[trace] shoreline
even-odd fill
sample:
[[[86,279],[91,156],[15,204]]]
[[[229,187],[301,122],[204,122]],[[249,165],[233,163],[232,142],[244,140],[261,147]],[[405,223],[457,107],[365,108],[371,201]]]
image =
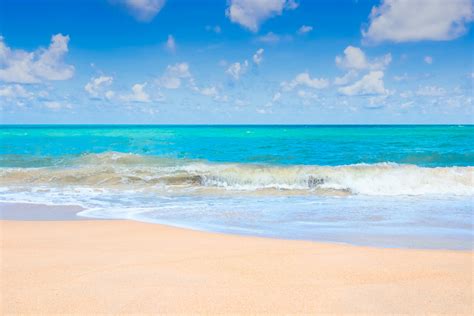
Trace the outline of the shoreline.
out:
[[[474,256],[472,251],[429,250],[375,248],[329,243],[274,239],[212,233],[125,220],[16,221],[0,220],[1,256],[1,314],[24,313],[225,313],[270,313],[274,314],[303,313],[448,313],[469,314],[473,312],[472,269]]]
[[[383,249],[430,250],[451,251],[470,252],[474,252],[474,245],[471,240],[468,247],[452,247],[453,240],[449,247],[443,247],[442,240],[434,240],[421,245],[414,242],[410,244],[400,244],[400,240],[409,240],[406,236],[397,238],[398,244],[395,243],[394,236],[373,236],[371,244],[367,242],[367,238],[359,238],[355,234],[348,235],[354,239],[348,242],[348,238],[340,239],[320,236],[320,238],[309,239],[303,238],[295,238],[273,235],[247,233],[228,230],[224,230],[214,229],[197,225],[183,224],[170,221],[147,221],[128,218],[102,218],[83,216],[77,214],[88,210],[82,206],[71,204],[48,204],[32,202],[18,201],[0,201],[0,221],[4,220],[13,221],[118,221],[126,220],[140,223],[144,223],[213,234],[261,238],[288,241],[297,241],[350,246]]]
[[[474,244],[471,243],[471,247],[453,248],[439,246],[441,245],[427,247],[412,245],[408,246],[396,245],[384,245],[379,243],[385,239],[378,237],[376,244],[366,244],[358,242],[357,239],[352,241],[340,240],[328,238],[315,239],[293,238],[265,235],[259,235],[247,233],[229,231],[215,230],[202,227],[182,224],[165,221],[158,221],[154,222],[131,219],[113,218],[97,218],[78,215],[81,212],[88,210],[82,206],[73,204],[48,204],[22,201],[18,202],[12,201],[0,201],[0,220],[15,221],[95,221],[123,221],[123,220],[175,228],[221,235],[220,234],[235,236],[261,238],[288,241],[298,241],[351,246],[360,247],[388,249],[437,250],[446,251],[451,251],[470,252],[474,251]],[[384,240],[389,243],[394,237],[388,237]]]

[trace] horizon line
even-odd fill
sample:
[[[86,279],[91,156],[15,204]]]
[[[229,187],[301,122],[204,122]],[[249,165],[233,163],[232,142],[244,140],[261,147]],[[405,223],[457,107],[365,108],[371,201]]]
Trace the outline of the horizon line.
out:
[[[256,123],[251,123],[245,124],[241,123],[219,124],[202,124],[192,123],[188,124],[176,123],[153,123],[149,124],[141,123],[89,123],[84,124],[78,123],[29,123],[25,124],[19,123],[15,123],[11,124],[0,124],[0,127],[17,126],[212,126],[263,126],[457,126],[473,126],[474,123],[352,123],[332,124],[334,123],[310,124],[300,123],[294,124],[274,124],[264,123],[260,124]]]

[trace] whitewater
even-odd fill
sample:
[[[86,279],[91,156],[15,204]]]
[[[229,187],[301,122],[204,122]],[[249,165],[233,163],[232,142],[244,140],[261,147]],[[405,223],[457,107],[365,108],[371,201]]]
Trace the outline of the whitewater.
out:
[[[69,165],[37,168],[0,168],[0,186],[28,186],[32,188],[44,186],[57,187],[80,187],[145,190],[153,190],[163,194],[190,193],[210,193],[212,188],[217,193],[224,190],[228,193],[243,193],[247,191],[264,194],[285,195],[291,193],[322,195],[372,195],[376,196],[417,195],[429,194],[436,195],[474,195],[474,167],[442,167],[428,168],[387,162],[383,163],[334,166],[277,166],[252,164],[218,163],[171,159],[113,152],[98,154],[88,154],[69,161]]]

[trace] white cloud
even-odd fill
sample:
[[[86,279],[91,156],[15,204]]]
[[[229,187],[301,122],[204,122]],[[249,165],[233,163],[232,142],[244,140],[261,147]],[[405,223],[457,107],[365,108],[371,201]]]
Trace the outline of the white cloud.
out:
[[[56,34],[51,37],[51,42],[48,48],[40,48],[32,52],[12,49],[5,44],[3,37],[0,36],[0,80],[5,82],[26,83],[39,83],[43,80],[65,80],[71,78],[74,73],[74,66],[63,63],[63,59],[68,50],[69,36],[65,36],[61,34]]]
[[[395,75],[393,78],[394,80],[399,82],[401,81],[405,81],[409,79],[409,77],[407,73],[405,73],[401,75]]]
[[[133,91],[129,94],[121,96],[121,99],[126,102],[147,103],[151,102],[151,100],[150,95],[143,89],[146,87],[147,83],[139,84],[138,83],[133,85],[131,89]]]
[[[261,36],[260,35],[257,39],[258,42],[266,43],[270,43],[270,44],[279,42],[280,41],[280,37],[274,33],[272,32],[270,32],[265,35]]]
[[[272,102],[276,102],[280,100],[282,95],[281,92],[279,92],[279,91],[275,93],[272,98]]]
[[[160,11],[163,7],[166,1],[164,0],[119,0],[119,2],[123,3],[127,8],[130,14],[134,17],[139,21],[144,22],[148,22],[152,20]]]
[[[431,65],[433,62],[433,58],[430,56],[425,56],[424,58],[424,62]]]
[[[67,108],[68,109],[72,108],[70,104],[64,103],[62,103],[58,101],[45,101],[44,103],[43,101],[43,106],[51,110],[59,110],[63,108]]]
[[[345,85],[347,84],[356,78],[357,78],[357,71],[353,70],[349,70],[348,72],[341,77],[336,77],[334,80],[334,84],[337,85]]]
[[[187,81],[187,86],[190,90],[205,96],[210,97],[217,101],[226,102],[228,101],[228,97],[220,94],[218,88],[212,85],[207,87],[200,88],[197,84],[190,70],[189,64],[185,62],[177,63],[173,65],[168,65],[164,75],[159,79],[157,83],[158,85],[167,89],[177,89],[181,87],[183,83],[183,81]],[[160,100],[164,97],[160,96]]]
[[[275,44],[281,42],[287,42],[292,40],[293,39],[291,35],[279,35],[272,32],[268,32],[267,34],[260,36],[259,35],[256,39],[256,42],[267,44]]]
[[[314,89],[323,89],[329,87],[329,81],[324,78],[312,78],[307,71],[298,74],[290,81],[285,81],[281,82],[280,87],[281,89],[274,94],[271,101],[267,104],[271,107],[274,103],[279,101],[282,97],[284,92],[290,92],[296,89],[296,94],[303,102],[303,104],[308,104],[312,100],[317,99],[318,96],[314,93]]]
[[[407,102],[402,103],[398,106],[402,109],[407,109],[412,107],[416,104],[415,103],[414,101],[409,101]]]
[[[297,33],[301,35],[306,34],[312,31],[313,29],[313,27],[311,26],[302,25],[298,30]]]
[[[370,22],[368,28],[362,32],[365,39],[374,42],[386,41],[401,42],[428,40],[448,40],[456,38],[466,33],[468,23],[473,20],[473,7],[472,0],[382,0],[381,4],[377,7],[373,7],[369,17]]]
[[[458,96],[455,96],[444,98],[443,103],[450,107],[463,107],[467,108],[472,109],[473,105],[473,100],[472,96],[460,95],[456,95]]]
[[[223,102],[228,102],[228,96],[224,95],[221,95],[218,88],[217,87],[213,85],[206,87],[200,88],[196,85],[195,84],[190,87],[190,89],[204,96],[210,97],[211,98],[216,101]]]
[[[442,96],[446,94],[446,92],[443,88],[435,86],[425,86],[423,87],[419,87],[419,88],[416,93],[417,95],[422,96]]]
[[[115,92],[110,90],[109,90],[105,92],[105,95],[106,99],[110,100],[111,99],[115,96]]]
[[[214,86],[209,86],[211,87],[206,87],[199,90],[201,94],[207,96],[214,97],[218,96],[218,91],[216,87]]]
[[[257,113],[262,114],[269,114],[273,113],[272,109],[270,108],[257,108],[256,111]]]
[[[34,64],[36,71],[37,75],[44,78],[48,80],[63,80],[68,79],[72,77],[74,72],[74,67],[72,66],[63,64],[62,61],[63,56],[68,52],[68,48],[69,36],[65,36],[61,34],[57,34],[52,37],[50,46],[46,49],[40,51],[38,61]]]
[[[0,86],[0,97],[6,98],[6,99],[27,98],[32,96],[24,87],[18,84],[2,86]]]
[[[298,8],[299,7],[299,3],[295,0],[287,0],[285,4],[285,8],[289,10],[294,10]]]
[[[305,90],[298,90],[297,92],[297,96],[302,99],[303,99],[303,104],[309,104],[308,102],[312,100],[314,100],[318,98],[318,96],[313,92]]]
[[[177,63],[173,65],[168,65],[165,73],[159,81],[159,85],[167,89],[176,89],[180,87],[183,79],[188,79],[192,81],[192,77],[190,72],[188,63],[184,62],[180,63]]]
[[[57,101],[46,101],[43,103],[46,108],[53,109],[60,109],[62,107],[61,103],[60,103]]]
[[[165,44],[165,48],[170,52],[174,53],[176,50],[176,43],[174,37],[172,35],[168,35],[168,36],[167,40]]]
[[[368,104],[365,105],[365,108],[372,109],[378,109],[384,107],[386,104],[386,100],[388,95],[382,95],[378,96],[368,97]]]
[[[250,30],[250,31],[257,32],[261,24],[266,20],[277,15],[281,15],[284,10],[295,10],[299,5],[293,0],[229,0],[229,6],[226,10],[226,15],[232,22],[237,23]]]
[[[248,62],[246,59],[244,62],[240,63],[241,62],[236,62],[230,65],[226,72],[229,75],[235,80],[239,80],[242,75],[246,73],[248,66]]]
[[[260,64],[263,60],[263,56],[264,50],[265,49],[261,48],[256,51],[256,52],[253,56],[253,61],[256,65],[260,65]]]
[[[281,86],[284,91],[290,91],[297,87],[301,86],[310,88],[315,89],[321,89],[326,88],[329,84],[328,80],[323,78],[311,78],[311,77],[308,72],[304,72],[299,74],[294,78],[294,79],[289,82],[285,81],[281,83]]]
[[[369,61],[364,52],[360,48],[352,46],[347,46],[344,51],[344,56],[336,56],[335,61],[337,66],[344,69],[348,69],[363,70],[363,69],[378,70],[383,69],[391,63],[392,57],[390,53],[387,54],[382,57],[373,59]]]
[[[350,96],[359,95],[387,94],[388,92],[384,86],[383,77],[384,75],[383,71],[377,70],[379,71],[372,71],[363,77],[358,81],[351,85],[339,88],[339,93]]]
[[[192,89],[200,94],[211,98],[216,101],[223,102],[228,102],[228,96],[225,95],[221,95],[218,88],[217,87],[212,85],[212,86],[201,88],[196,87],[198,86],[193,87]]]
[[[113,77],[109,76],[101,76],[97,77],[93,77],[84,87],[84,89],[91,97],[96,98],[100,98],[105,97],[109,100],[114,95],[113,91],[108,90],[106,91],[107,88],[111,85],[113,81]]]
[[[227,96],[220,94],[218,88],[212,85],[207,87],[200,88],[197,84],[190,70],[189,64],[185,62],[177,63],[173,65],[168,65],[164,75],[159,79],[157,83],[158,85],[167,89],[177,89],[181,87],[183,83],[183,81],[187,81],[187,86],[190,90],[205,96],[210,97],[217,101],[226,102],[228,100]],[[160,96],[160,100],[164,97]]]
[[[343,68],[352,69],[363,69],[368,68],[368,63],[364,52],[358,47],[348,46],[344,51],[344,57],[336,56],[335,60],[337,65]]]

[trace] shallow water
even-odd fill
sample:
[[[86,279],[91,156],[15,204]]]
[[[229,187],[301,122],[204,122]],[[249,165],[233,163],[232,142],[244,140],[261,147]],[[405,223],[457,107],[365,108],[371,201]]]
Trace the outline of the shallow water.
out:
[[[343,242],[373,246],[472,249],[473,225],[474,130],[473,126],[279,126],[227,126],[223,127],[195,126],[89,126],[69,127],[47,126],[2,126],[0,130],[0,201],[19,201],[54,204],[77,204],[87,209],[80,215],[101,218],[124,218],[215,231],[283,238]]]

